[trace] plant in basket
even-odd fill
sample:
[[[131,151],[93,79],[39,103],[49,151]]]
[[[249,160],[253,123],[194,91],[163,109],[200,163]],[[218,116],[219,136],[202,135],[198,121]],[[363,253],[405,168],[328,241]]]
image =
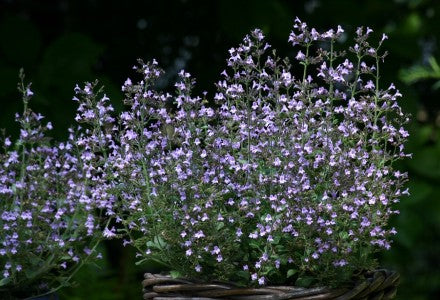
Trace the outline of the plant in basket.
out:
[[[64,142],[54,142],[47,136],[47,132],[52,129],[52,123],[43,121],[44,117],[30,109],[29,102],[33,94],[29,85],[25,85],[23,72],[21,70],[19,88],[24,106],[23,114],[16,114],[16,120],[20,126],[19,136],[15,141],[4,134],[1,139],[0,170],[0,299],[17,299],[47,296],[56,299],[56,290],[67,285],[72,277],[84,264],[92,262],[102,256],[97,250],[98,243],[106,237],[111,237],[115,234],[107,227],[111,219],[115,197],[104,192],[109,188],[109,174],[105,173],[107,153],[115,149],[110,133],[112,128],[107,125],[112,123],[111,107],[107,105],[108,98],[93,94],[91,85],[86,85],[84,89],[75,88],[77,95],[81,100],[76,120],[85,125],[68,131],[68,139]],[[95,113],[100,119],[91,118]]]
[[[258,29],[245,37],[243,43],[229,51],[228,67],[222,74],[213,99],[191,95],[195,80],[182,70],[174,94],[159,92],[154,85],[162,73],[155,61],[134,67],[144,78],[135,84],[128,78],[123,87],[127,110],[120,115],[119,149],[109,158],[117,183],[113,191],[122,200],[118,220],[126,237],[125,243],[135,246],[141,261],[158,261],[171,276],[146,274],[144,298],[175,298],[195,297],[239,299],[296,299],[301,297],[340,298],[394,297],[398,274],[387,271],[378,271],[373,253],[390,248],[391,237],[397,231],[387,225],[389,217],[399,212],[392,207],[407,192],[403,187],[408,175],[395,169],[395,162],[411,155],[405,153],[403,145],[409,133],[402,127],[408,120],[396,101],[401,95],[393,84],[384,86],[380,81],[380,66],[386,55],[381,46],[387,38],[384,34],[377,43],[370,43],[371,28],[357,28],[352,46],[345,51],[339,50],[344,29],[340,28],[319,32],[296,19],[288,41],[296,48],[293,61],[278,56]]]

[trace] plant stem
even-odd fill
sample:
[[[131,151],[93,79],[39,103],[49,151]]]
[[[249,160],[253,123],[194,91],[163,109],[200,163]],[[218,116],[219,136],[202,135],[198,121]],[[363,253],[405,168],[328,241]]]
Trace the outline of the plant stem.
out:
[[[51,289],[47,292],[39,295],[26,298],[23,300],[30,300],[36,297],[40,297],[55,293],[56,292],[67,284],[78,271],[86,264],[90,257],[95,251],[97,247],[103,239],[101,238],[100,237],[91,250],[89,255],[83,260],[81,262],[65,280],[56,287],[52,289]],[[104,228],[107,228],[112,218],[109,218]]]

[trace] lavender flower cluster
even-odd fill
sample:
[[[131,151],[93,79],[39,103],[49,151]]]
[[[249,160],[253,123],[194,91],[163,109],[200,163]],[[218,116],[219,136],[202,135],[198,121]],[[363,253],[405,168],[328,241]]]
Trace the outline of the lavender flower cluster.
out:
[[[260,285],[302,281],[310,275],[327,284],[336,278],[343,280],[354,271],[376,267],[373,252],[390,248],[391,238],[397,231],[387,226],[389,217],[399,212],[391,206],[409,191],[403,189],[408,175],[394,169],[394,161],[411,156],[403,151],[408,132],[402,127],[408,120],[396,101],[401,95],[392,83],[387,89],[380,86],[379,66],[387,54],[380,49],[387,36],[383,35],[377,46],[370,45],[371,28],[358,28],[352,45],[347,52],[335,49],[344,30],[340,27],[321,33],[296,19],[288,41],[297,48],[293,66],[287,58],[281,59],[266,41],[261,30],[255,30],[236,48],[229,49],[228,69],[222,72],[213,101],[190,95],[195,81],[188,73],[181,71],[174,95],[157,91],[153,85],[162,72],[155,61],[134,67],[144,78],[136,84],[128,78],[123,87],[128,110],[121,114],[117,144],[121,146],[112,158],[117,185],[115,190],[123,205],[118,220],[127,236],[123,243],[135,246],[143,260],[157,260],[172,270],[174,275],[202,278],[206,280],[220,279]]]
[[[28,105],[33,93],[30,88],[23,83],[24,76],[22,72],[19,86],[22,96],[24,107],[23,113],[15,115],[20,127],[20,135],[14,143],[5,134],[1,142],[3,150],[0,155],[0,297],[27,297],[54,291],[65,285],[83,264],[101,257],[95,246],[108,235],[104,222],[108,223],[113,213],[113,205],[116,197],[105,193],[109,188],[109,177],[105,174],[107,161],[103,151],[112,150],[110,132],[104,136],[105,129],[94,132],[91,128],[103,127],[112,120],[109,114],[111,109],[106,103],[107,97],[95,101],[97,95],[91,94],[92,88],[89,84],[83,89],[76,88],[75,91],[81,100],[81,104],[78,110],[77,121],[84,123],[84,127],[69,130],[67,142],[52,142],[46,133],[53,128],[50,122],[44,123],[43,116],[32,111]],[[99,116],[100,124],[89,124],[93,114]]]
[[[408,134],[403,127],[408,120],[396,101],[401,95],[392,83],[387,89],[380,86],[379,67],[387,54],[380,49],[387,38],[384,34],[376,46],[370,45],[371,28],[359,28],[348,52],[336,50],[345,31],[340,27],[322,33],[297,19],[288,40],[296,48],[293,63],[287,58],[280,58],[267,42],[261,30],[255,29],[237,48],[232,48],[214,96],[193,96],[194,79],[186,71],[181,71],[173,93],[157,91],[155,84],[163,73],[155,60],[145,64],[141,59],[134,69],[143,77],[137,83],[128,78],[122,87],[126,109],[115,118],[112,106],[95,83],[75,88],[79,105],[76,120],[81,126],[71,130],[68,142],[51,145],[44,135],[51,125],[41,126],[41,117],[27,109],[27,103],[32,92],[22,85],[25,112],[18,119],[22,127],[20,137],[14,146],[6,137],[1,158],[0,181],[1,208],[0,263],[4,266],[0,287],[29,281],[47,271],[57,274],[66,269],[76,268],[97,254],[94,245],[104,238],[123,237],[123,244],[135,247],[141,262],[152,260],[159,262],[175,276],[195,277],[206,280],[226,280],[248,285],[285,284],[305,284],[310,276],[325,284],[336,284],[348,278],[353,272],[376,267],[373,252],[390,248],[391,237],[397,230],[388,226],[388,218],[397,212],[392,205],[409,192],[403,188],[408,175],[395,170],[395,161],[411,156],[403,151]]]

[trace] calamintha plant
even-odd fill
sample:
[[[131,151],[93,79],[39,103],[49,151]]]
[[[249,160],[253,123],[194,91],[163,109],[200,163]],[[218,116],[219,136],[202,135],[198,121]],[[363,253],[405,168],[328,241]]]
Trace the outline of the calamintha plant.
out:
[[[244,284],[338,284],[350,278],[354,272],[373,269],[377,266],[373,254],[377,251],[390,248],[391,237],[397,230],[388,227],[388,217],[399,212],[391,207],[407,192],[403,186],[408,174],[395,170],[394,162],[407,156],[403,145],[409,134],[402,127],[408,120],[396,101],[401,95],[394,85],[381,86],[379,68],[387,53],[381,50],[386,34],[374,45],[370,44],[371,28],[358,28],[348,52],[339,50],[341,35],[345,34],[341,27],[321,33],[297,19],[288,41],[297,48],[293,64],[286,58],[281,59],[266,41],[261,30],[254,30],[239,47],[231,49],[227,70],[223,71],[214,98],[190,96],[195,82],[188,73],[182,71],[174,94],[162,93],[154,88],[155,82],[162,72],[155,61],[134,67],[144,78],[136,84],[128,78],[123,87],[128,110],[120,114],[118,142],[120,147],[110,159],[117,185],[113,192],[117,194],[122,204],[118,219],[126,236],[124,243],[135,246],[142,261],[155,260],[163,264],[173,275],[210,280],[228,280]]]
[[[43,262],[50,261],[54,248],[75,253],[64,257],[71,259],[83,251],[70,245],[82,238],[78,231],[103,236],[97,225],[100,219],[89,212],[94,209],[114,215],[125,245],[130,244],[136,248],[141,262],[157,261],[175,276],[196,278],[206,281],[221,280],[234,281],[242,285],[289,284],[303,285],[318,284],[336,285],[350,279],[353,273],[376,268],[374,252],[390,248],[391,237],[397,230],[388,226],[388,218],[397,212],[392,205],[408,192],[403,188],[408,175],[395,169],[395,161],[409,156],[403,146],[408,134],[402,126],[409,120],[397,103],[400,94],[393,84],[385,88],[381,87],[379,67],[387,54],[381,50],[385,35],[373,46],[370,42],[371,29],[357,28],[353,45],[342,52],[340,38],[345,33],[341,27],[320,33],[297,19],[288,40],[296,48],[293,62],[278,56],[257,28],[238,47],[231,49],[227,69],[223,71],[214,96],[191,96],[195,80],[185,71],[180,72],[175,93],[163,93],[154,87],[162,72],[156,61],[139,63],[134,69],[143,77],[138,83],[127,79],[122,88],[127,108],[115,121],[109,114],[112,109],[105,97],[97,102],[96,84],[87,84],[83,89],[77,88],[79,107],[77,121],[86,122],[87,130],[81,129],[68,143],[36,152],[35,163],[31,163],[34,142],[24,144],[26,137],[22,135],[14,151],[6,149],[2,172],[3,195],[11,207],[5,210],[2,226],[6,226],[2,259],[6,258],[3,282],[7,282],[24,267],[15,263],[16,226],[26,233],[27,213],[48,208],[48,214],[35,217],[41,225],[37,228],[48,235],[49,244],[29,243]],[[103,226],[105,237],[117,236],[114,229]],[[68,154],[52,159],[79,146],[79,155]],[[41,196],[26,206],[30,193]],[[54,264],[61,270],[68,262]],[[42,183],[35,187],[34,178],[40,178]],[[31,123],[23,122],[25,133]],[[23,236],[19,243],[27,243]]]
[[[14,141],[3,135],[0,159],[0,299],[21,298],[51,293],[66,285],[80,267],[100,257],[97,248],[98,243],[106,237],[110,237],[114,235],[107,227],[111,218],[115,197],[106,193],[109,181],[106,172],[106,152],[112,151],[111,127],[105,126],[113,121],[105,96],[97,100],[97,95],[93,94],[91,85],[86,85],[84,89],[75,88],[81,102],[76,119],[84,125],[75,129],[70,129],[67,142],[53,142],[46,134],[52,127],[51,122],[43,123],[44,117],[32,111],[28,105],[33,93],[23,82],[24,76],[22,72],[19,86],[24,106],[23,114],[16,114],[16,119],[20,126],[20,136]],[[95,113],[98,119],[92,117]],[[91,125],[91,120],[97,121]]]

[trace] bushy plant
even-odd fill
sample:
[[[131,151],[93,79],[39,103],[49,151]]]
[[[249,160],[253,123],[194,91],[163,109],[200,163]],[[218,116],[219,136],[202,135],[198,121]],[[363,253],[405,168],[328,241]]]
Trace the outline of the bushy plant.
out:
[[[134,67],[144,78],[135,84],[128,78],[123,87],[127,109],[119,117],[119,134],[114,135],[120,148],[108,158],[114,177],[112,192],[120,198],[119,222],[126,237],[124,244],[133,244],[143,261],[156,260],[166,266],[173,275],[212,280],[229,280],[244,284],[310,284],[312,279],[322,284],[337,284],[347,279],[355,272],[375,268],[374,252],[390,248],[391,238],[397,231],[387,226],[388,218],[398,212],[391,206],[408,192],[402,187],[408,176],[394,169],[394,161],[407,157],[403,145],[408,135],[403,126],[408,120],[396,101],[401,95],[392,83],[386,88],[380,86],[380,64],[387,54],[380,49],[387,37],[383,35],[376,47],[369,43],[371,28],[358,28],[349,52],[336,50],[344,30],[340,27],[321,33],[297,19],[288,41],[298,49],[293,65],[288,58],[280,58],[266,41],[261,30],[254,30],[237,48],[233,48],[212,102],[206,95],[193,97],[191,91],[196,81],[182,70],[173,95],[155,90],[155,81],[163,74],[155,61]]]
[[[112,151],[111,129],[105,126],[113,121],[106,102],[109,98],[103,97],[97,100],[97,95],[92,94],[92,86],[88,85],[83,89],[75,89],[81,100],[76,120],[84,123],[83,127],[69,130],[67,142],[54,142],[47,136],[47,132],[52,129],[52,123],[43,123],[44,116],[32,111],[28,104],[33,94],[29,85],[24,84],[24,76],[22,72],[19,86],[24,106],[23,113],[15,115],[20,127],[19,137],[14,141],[4,135],[1,141],[3,150],[0,155],[0,298],[4,299],[40,295],[53,292],[66,285],[80,267],[100,257],[96,247],[103,238],[114,235],[107,227],[111,218],[115,197],[106,193],[109,181],[106,172],[106,152]],[[99,119],[91,118],[95,114]],[[90,124],[91,120],[98,123]]]

